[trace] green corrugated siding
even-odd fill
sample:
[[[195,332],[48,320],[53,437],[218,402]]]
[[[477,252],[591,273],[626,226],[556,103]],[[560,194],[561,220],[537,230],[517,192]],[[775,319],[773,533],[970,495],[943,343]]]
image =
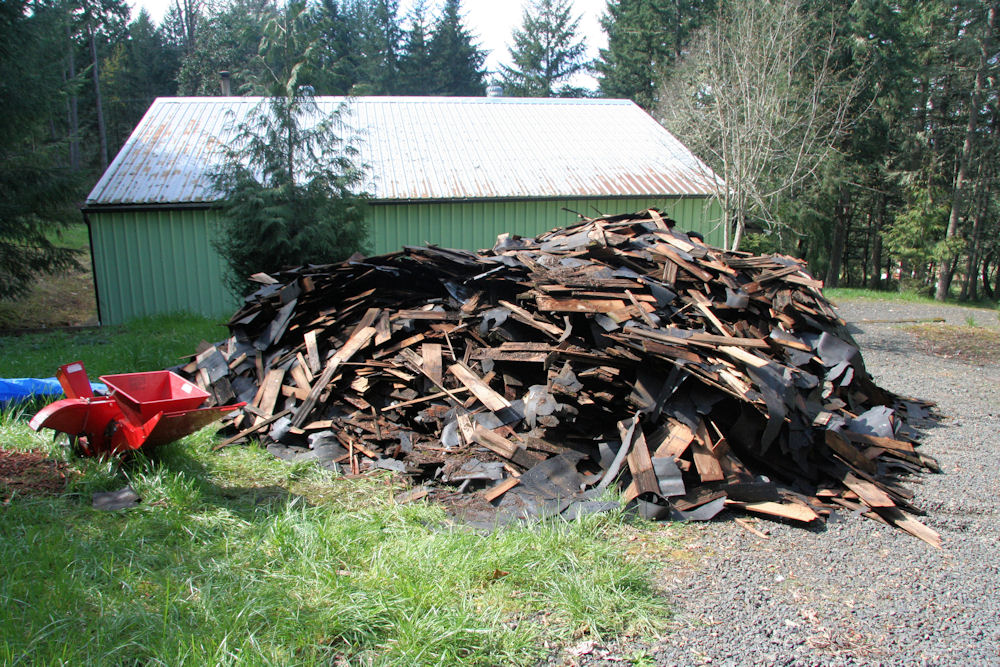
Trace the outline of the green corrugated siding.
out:
[[[224,289],[224,264],[210,243],[216,217],[212,210],[164,209],[132,212],[90,211],[90,217],[101,321],[105,324],[118,324],[143,315],[183,311],[214,317],[226,316],[234,311],[238,302]],[[557,226],[571,225],[578,219],[564,208],[587,215],[629,213],[655,206],[678,221],[678,229],[701,231],[711,245],[722,244],[718,205],[701,197],[681,198],[643,198],[444,202],[440,203],[372,204],[369,209],[371,244],[376,255],[395,251],[406,245],[436,244],[441,246],[474,249],[491,247],[500,233],[533,236]]]
[[[685,231],[694,230],[701,232],[710,244],[721,245],[722,237],[718,204],[699,197],[682,198],[646,198],[578,199],[517,201],[484,201],[396,204],[373,204],[370,208],[371,239],[375,254],[391,253],[405,245],[419,245],[430,243],[448,247],[475,249],[492,247],[498,235],[505,232],[522,236],[533,236],[553,228],[576,223],[577,217],[563,208],[588,215],[628,213],[655,207],[678,221],[678,228]]]
[[[90,216],[96,282],[101,320],[105,324],[119,324],[133,318],[153,314],[185,311],[212,317],[230,315],[237,303],[223,285],[223,263],[209,241],[209,222],[216,216],[210,210],[161,210],[130,212],[94,212]]]

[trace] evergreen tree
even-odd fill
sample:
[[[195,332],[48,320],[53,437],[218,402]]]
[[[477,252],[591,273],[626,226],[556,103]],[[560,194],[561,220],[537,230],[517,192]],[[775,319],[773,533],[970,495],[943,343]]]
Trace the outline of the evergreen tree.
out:
[[[464,25],[461,14],[461,0],[445,0],[441,13],[434,25],[428,48],[429,59],[434,83],[430,93],[434,95],[473,96],[482,96],[485,92],[485,71],[483,67],[486,55],[474,42],[472,34]]]
[[[683,53],[696,30],[713,16],[714,0],[608,0],[607,10],[601,20],[601,25],[608,37],[608,48],[602,49],[595,66],[600,76],[600,91],[605,97],[630,98],[645,109],[652,109],[658,99],[658,87],[665,72]]]
[[[338,110],[316,122],[318,111],[311,95],[298,88],[291,96],[277,95],[263,100],[240,126],[232,147],[226,149],[225,165],[215,174],[215,186],[223,196],[220,206],[220,225],[214,245],[229,266],[227,282],[234,294],[245,294],[249,275],[305,264],[339,261],[365,248],[367,233],[364,218],[364,196],[357,192],[364,173],[354,164],[355,153],[343,139]]]
[[[399,92],[404,95],[428,95],[433,88],[434,81],[429,49],[428,37],[429,29],[426,14],[426,4],[424,0],[418,0],[411,11],[409,18],[409,27],[405,35],[402,53],[400,60],[400,81]]]
[[[219,71],[228,71],[232,73],[232,94],[240,94],[252,86],[246,76],[256,71],[253,63],[258,54],[264,26],[278,11],[275,0],[234,0],[230,3],[202,17],[196,34],[194,47],[184,57],[178,76],[178,92],[182,95],[221,95]]]
[[[353,25],[357,35],[356,42],[358,62],[358,82],[351,94],[364,95],[387,95],[396,93],[399,81],[399,63],[402,32],[398,15],[398,0],[353,0],[350,9]]]
[[[0,105],[5,110],[0,116],[0,298],[7,299],[24,295],[39,275],[56,272],[75,264],[72,251],[54,246],[52,234],[72,216],[72,199],[78,195],[75,181],[68,166],[64,144],[53,136],[53,128],[59,123],[66,86],[63,82],[62,61],[51,54],[60,52],[58,45],[65,40],[65,11],[55,3],[8,0],[0,5]]]
[[[223,165],[214,174],[215,187],[222,196],[219,208],[220,224],[214,245],[229,266],[228,283],[235,294],[244,294],[250,274],[305,264],[337,261],[365,248],[367,233],[363,207],[366,195],[359,192],[364,172],[355,162],[356,151],[345,138],[346,129],[340,119],[345,107],[325,115],[321,114],[311,91],[299,79],[313,53],[313,44],[303,32],[303,7],[290,5],[264,27],[259,56],[271,74],[267,92],[271,95],[260,102],[236,128],[236,138],[225,149]]]
[[[358,81],[357,37],[351,14],[345,8],[344,4],[334,0],[322,0],[312,6],[307,17],[317,41],[310,77],[318,95],[346,95]]]
[[[521,27],[512,34],[514,44],[509,48],[512,65],[501,65],[501,77],[504,93],[508,95],[523,96],[550,97],[566,90],[566,85],[556,87],[584,69],[585,44],[577,36],[579,17],[572,18],[572,0],[534,0],[524,10]]]
[[[180,47],[171,43],[165,31],[155,26],[144,8],[128,27],[127,39],[120,42],[103,62],[101,81],[106,92],[109,141],[112,154],[120,148],[156,97],[177,95],[176,77],[180,66],[182,51]]]

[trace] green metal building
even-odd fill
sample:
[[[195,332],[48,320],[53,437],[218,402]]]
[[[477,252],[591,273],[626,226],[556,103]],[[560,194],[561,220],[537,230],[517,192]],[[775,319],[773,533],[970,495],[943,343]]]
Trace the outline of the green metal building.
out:
[[[368,175],[365,190],[374,197],[368,213],[371,242],[376,255],[424,243],[471,249],[491,247],[501,232],[529,236],[577,221],[577,215],[624,213],[655,207],[678,221],[678,229],[700,231],[713,245],[721,242],[719,205],[711,199],[713,173],[639,107],[626,100],[490,98],[365,97],[348,100],[342,117]],[[262,99],[219,97],[211,98],[161,98],[155,101],[89,196],[82,210],[90,230],[100,321],[114,325],[142,315],[182,311],[222,317],[233,311],[237,301],[223,288],[223,263],[211,244],[217,217],[212,205],[218,200],[209,175],[237,125]],[[316,98],[321,112],[330,112],[345,102],[342,98]]]

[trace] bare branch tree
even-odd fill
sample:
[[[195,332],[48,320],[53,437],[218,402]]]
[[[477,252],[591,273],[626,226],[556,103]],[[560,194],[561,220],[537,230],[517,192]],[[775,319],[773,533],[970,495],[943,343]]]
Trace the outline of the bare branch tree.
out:
[[[683,61],[667,76],[657,113],[662,123],[704,159],[716,174],[716,194],[726,217],[724,240],[727,247],[738,249],[748,220],[758,220],[771,229],[779,225],[774,212],[776,202],[815,176],[845,130],[848,109],[857,94],[859,78],[844,77],[832,61],[835,54],[834,28],[817,40],[817,21],[803,0],[733,0],[721,3],[713,23],[704,29]]]

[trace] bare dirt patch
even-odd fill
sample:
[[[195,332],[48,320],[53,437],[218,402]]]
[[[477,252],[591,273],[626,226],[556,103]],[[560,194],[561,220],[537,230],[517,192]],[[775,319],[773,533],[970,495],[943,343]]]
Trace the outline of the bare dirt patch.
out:
[[[907,331],[915,335],[918,345],[926,352],[945,359],[956,359],[976,363],[991,363],[1000,358],[1000,330],[993,328],[954,325],[939,323],[929,323],[906,327]]]
[[[0,301],[0,331],[15,331],[93,325],[97,324],[97,310],[89,242],[85,225],[75,224],[63,231],[53,242],[61,246],[77,250],[76,258],[79,268],[52,275],[41,276],[28,295],[15,301]]]
[[[0,449],[0,502],[6,503],[15,495],[49,495],[58,494],[65,488],[70,470],[67,464],[50,459],[41,451],[12,451]]]

